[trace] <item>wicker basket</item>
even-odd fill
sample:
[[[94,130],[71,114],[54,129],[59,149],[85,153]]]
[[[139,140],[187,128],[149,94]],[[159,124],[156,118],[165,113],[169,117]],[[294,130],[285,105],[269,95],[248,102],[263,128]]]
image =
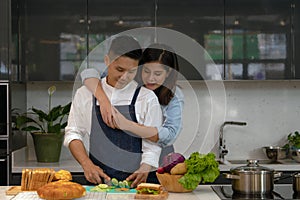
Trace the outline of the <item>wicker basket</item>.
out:
[[[192,190],[188,190],[183,187],[178,181],[183,175],[172,175],[168,173],[161,174],[157,173],[156,174],[156,175],[161,185],[169,192],[175,192],[179,193],[188,192],[192,192]]]

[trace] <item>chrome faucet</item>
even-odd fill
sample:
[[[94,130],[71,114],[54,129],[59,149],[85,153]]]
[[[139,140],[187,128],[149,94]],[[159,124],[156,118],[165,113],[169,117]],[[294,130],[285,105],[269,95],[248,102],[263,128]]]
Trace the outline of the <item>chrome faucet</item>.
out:
[[[223,130],[226,125],[233,125],[244,126],[248,124],[245,122],[228,121],[225,121],[221,126],[219,132],[219,156],[220,162],[224,162],[225,161],[224,159],[225,155],[229,154],[228,153],[228,150],[226,148],[225,141],[223,137]]]

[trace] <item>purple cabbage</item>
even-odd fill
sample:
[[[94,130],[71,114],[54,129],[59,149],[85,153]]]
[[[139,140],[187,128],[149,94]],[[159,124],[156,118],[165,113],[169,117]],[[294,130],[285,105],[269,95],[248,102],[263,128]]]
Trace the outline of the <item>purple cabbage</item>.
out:
[[[185,161],[185,158],[182,154],[178,153],[169,153],[169,154],[163,157],[163,161],[162,166],[164,170],[164,172],[170,173],[171,169],[176,165],[179,163],[181,163]]]

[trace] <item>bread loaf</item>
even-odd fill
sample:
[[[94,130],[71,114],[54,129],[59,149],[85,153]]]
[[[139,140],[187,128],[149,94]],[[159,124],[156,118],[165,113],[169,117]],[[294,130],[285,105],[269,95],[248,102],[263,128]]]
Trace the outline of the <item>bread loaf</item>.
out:
[[[36,169],[23,169],[22,171],[21,190],[24,191],[31,191],[36,190],[40,187],[52,181],[52,180],[54,176],[55,172],[53,169],[45,168],[40,168]]]
[[[85,196],[86,192],[85,188],[79,184],[74,182],[64,180],[60,180],[58,181],[49,183],[37,189],[37,194],[38,194],[40,198],[49,200],[68,199],[81,198],[79,197]]]

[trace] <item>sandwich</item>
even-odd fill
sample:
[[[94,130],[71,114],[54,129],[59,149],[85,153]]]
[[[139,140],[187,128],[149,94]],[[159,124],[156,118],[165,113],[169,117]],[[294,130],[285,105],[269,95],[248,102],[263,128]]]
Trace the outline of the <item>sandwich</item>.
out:
[[[164,200],[168,198],[168,193],[164,188],[163,186],[159,184],[147,183],[142,183],[138,185],[136,189],[137,192],[135,196],[135,199],[143,199]]]

